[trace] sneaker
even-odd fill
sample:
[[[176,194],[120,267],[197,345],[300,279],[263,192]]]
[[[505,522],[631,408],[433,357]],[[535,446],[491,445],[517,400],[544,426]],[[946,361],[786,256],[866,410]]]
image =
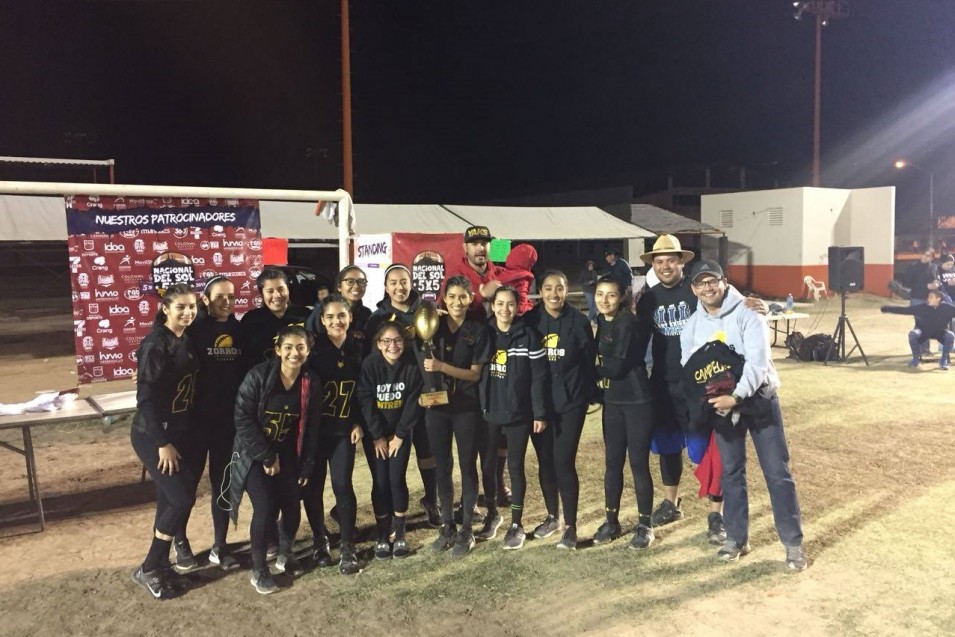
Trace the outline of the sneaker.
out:
[[[483,524],[485,518],[476,505],[475,505],[472,517],[472,525],[478,525]],[[463,525],[463,507],[457,506],[454,511],[453,520],[456,525]]]
[[[512,523],[505,536],[503,548],[506,550],[516,550],[523,547],[526,536],[522,526],[517,523]]]
[[[909,363],[908,366],[913,368],[917,368],[919,366],[920,362],[920,358],[916,357],[913,357]]]
[[[319,567],[325,567],[333,565],[333,561],[330,555],[330,546],[327,536],[321,536],[313,541],[312,560],[315,565]]]
[[[450,555],[452,559],[459,559],[467,555],[473,548],[475,544],[475,539],[473,534],[469,532],[462,532],[458,534],[457,539],[452,547]]]
[[[724,561],[738,561],[740,557],[748,554],[751,550],[750,544],[747,542],[741,546],[731,539],[727,539],[717,554],[718,558]]]
[[[477,540],[486,541],[495,538],[497,531],[503,522],[503,518],[500,514],[496,513],[487,517],[486,516],[482,529],[476,536]]]
[[[250,579],[250,583],[254,586],[257,592],[264,595],[273,593],[281,590],[267,568],[260,571],[254,571]]]
[[[598,529],[596,533],[593,537],[593,544],[599,544],[608,543],[620,537],[623,533],[621,526],[617,523],[613,523],[609,521],[605,521]]]
[[[198,561],[195,557],[191,549],[188,539],[174,541],[174,548],[176,556],[176,562],[173,568],[179,573],[187,573],[196,570],[199,566]]]
[[[230,555],[221,547],[213,546],[209,554],[209,562],[212,564],[217,565],[224,570],[231,570],[239,566],[239,562],[234,556]]]
[[[949,361],[944,359],[943,358],[940,362],[939,367],[940,370],[947,371],[949,368]]]
[[[788,568],[791,570],[799,572],[803,571],[808,567],[808,562],[805,554],[801,546],[786,546],[786,560]]]
[[[156,599],[169,599],[175,595],[175,591],[169,584],[159,569],[151,571],[145,571],[140,565],[132,575],[132,580],[137,584],[144,588]]]
[[[556,546],[558,549],[571,550],[576,550],[577,540],[575,529],[573,526],[567,526],[564,531],[563,536]]]
[[[559,530],[560,530],[560,524],[554,516],[549,515],[533,530],[533,536],[538,539],[543,539],[549,537]]]
[[[654,540],[655,536],[653,529],[645,524],[638,524],[630,541],[628,547],[632,549],[647,549]]]
[[[710,512],[708,516],[708,526],[707,537],[709,544],[717,546],[722,545],[726,540],[726,532],[724,527],[722,514],[718,512]]]
[[[280,554],[277,558],[275,564],[276,569],[289,575],[295,577],[302,575],[305,571],[301,564],[291,552],[287,554]]]
[[[342,543],[340,550],[340,559],[339,568],[342,575],[353,575],[360,573],[360,565],[353,544]]]
[[[392,548],[390,543],[386,540],[380,540],[375,544],[374,551],[375,560],[387,560],[392,558]]]
[[[664,499],[658,507],[652,514],[651,519],[651,527],[661,527],[680,520],[684,517],[681,507],[682,499],[678,498],[675,504],[668,499]]]
[[[273,561],[278,557],[279,553],[279,546],[276,542],[276,544],[270,544],[267,546],[266,557],[266,561]]]
[[[394,541],[393,554],[395,558],[403,559],[409,557],[412,552],[406,538],[401,538]]]
[[[431,551],[434,553],[441,553],[453,547],[455,541],[456,529],[451,525],[444,525],[441,529],[438,537],[431,545]]]
[[[429,525],[433,528],[440,528],[442,524],[440,509],[437,503],[430,501],[426,498],[421,498],[420,503],[425,511]]]

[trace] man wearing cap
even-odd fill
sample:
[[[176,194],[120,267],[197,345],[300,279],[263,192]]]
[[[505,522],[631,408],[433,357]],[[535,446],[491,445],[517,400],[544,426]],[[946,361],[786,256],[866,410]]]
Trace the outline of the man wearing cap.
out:
[[[606,261],[610,267],[608,274],[612,278],[619,283],[621,287],[625,292],[627,300],[631,297],[633,291],[632,287],[633,283],[633,276],[631,268],[628,262],[618,256],[617,250],[611,248],[606,250],[604,254]],[[629,304],[623,305],[629,308]]]
[[[683,249],[677,237],[665,234],[657,238],[651,251],[642,254],[640,258],[651,267],[659,282],[642,295],[637,304],[637,318],[653,336],[651,345],[652,361],[650,384],[655,406],[655,427],[650,449],[659,455],[664,494],[664,499],[652,515],[652,525],[657,527],[683,519],[679,489],[683,468],[683,450],[685,446],[692,463],[700,464],[709,445],[709,433],[689,433],[689,412],[682,385],[680,334],[697,305],[697,300],[684,274],[685,263],[693,259],[695,253]],[[716,546],[725,540],[722,515],[722,495],[717,487],[706,494],[711,503],[707,524],[708,541]]]
[[[489,249],[490,243],[494,238],[486,226],[471,226],[464,232],[464,251],[465,255],[460,262],[449,266],[446,274],[447,278],[458,275],[467,277],[471,283],[474,295],[470,310],[473,317],[482,320],[487,318],[485,303],[486,298],[491,296],[501,284],[496,279],[503,268],[495,265],[489,260]]]
[[[735,561],[752,550],[748,541],[749,517],[746,475],[746,431],[750,432],[770,495],[777,534],[786,548],[786,563],[791,570],[802,571],[808,566],[802,546],[803,536],[799,504],[789,465],[789,455],[777,393],[780,382],[770,354],[768,324],[754,311],[746,307],[743,296],[727,282],[719,263],[703,260],[695,265],[690,276],[692,290],[698,301],[698,310],[686,320],[681,333],[681,364],[685,364],[694,352],[708,342],[721,340],[744,358],[742,374],[731,393],[718,395],[707,400],[716,412],[728,416],[723,424],[715,428],[715,438],[723,464],[722,485],[725,501],[724,506],[726,539],[718,553],[719,558],[726,561]]]

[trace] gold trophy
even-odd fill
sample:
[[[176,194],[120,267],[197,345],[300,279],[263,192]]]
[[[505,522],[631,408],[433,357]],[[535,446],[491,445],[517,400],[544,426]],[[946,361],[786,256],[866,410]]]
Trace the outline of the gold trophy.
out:
[[[445,387],[444,374],[425,371],[423,367],[423,359],[428,358],[434,358],[434,347],[432,340],[440,325],[440,317],[436,305],[429,301],[423,301],[414,315],[414,327],[416,336],[422,343],[420,350],[416,347],[415,352],[418,358],[424,382],[424,390],[419,399],[419,404],[425,408],[440,405],[444,405],[449,403],[448,393]]]

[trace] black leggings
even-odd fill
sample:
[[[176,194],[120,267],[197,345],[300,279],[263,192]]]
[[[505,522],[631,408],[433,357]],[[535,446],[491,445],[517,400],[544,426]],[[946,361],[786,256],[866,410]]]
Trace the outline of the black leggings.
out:
[[[203,452],[201,441],[184,439],[172,442],[181,455],[180,470],[172,475],[161,473],[158,468],[159,456],[155,442],[134,426],[131,431],[131,442],[134,450],[155,484],[157,496],[154,530],[166,536],[175,536],[182,533],[195,502],[196,488],[201,477]],[[199,465],[198,473],[195,469]]]
[[[682,477],[683,467],[683,451],[670,454],[660,454],[659,460],[662,480],[664,486],[672,487],[679,486]]]
[[[230,414],[227,423],[209,423],[213,425],[209,438],[208,457],[209,477],[211,488],[211,510],[214,532],[214,545],[218,547],[224,547],[226,542],[229,519],[229,511],[219,504],[228,503],[228,493],[220,501],[225,474],[232,457],[232,453],[235,435],[235,431]]]
[[[398,451],[396,456],[383,459],[376,457],[374,449],[374,443],[370,436],[365,436],[362,440],[372,475],[372,502],[374,512],[377,518],[407,512],[409,503],[409,494],[406,477],[412,445],[406,439]]]
[[[587,411],[586,404],[560,414],[551,415],[548,421],[548,427],[540,434],[532,434],[532,440],[537,451],[540,468],[539,479],[548,514],[557,517],[559,513],[558,504],[558,492],[564,509],[564,520],[567,526],[576,526],[579,495],[579,479],[576,468],[576,456]]]
[[[628,453],[635,486],[638,512],[642,516],[648,516],[652,513],[653,495],[653,483],[649,467],[650,442],[653,430],[652,421],[652,410],[649,404],[618,404],[606,403],[603,408],[603,433],[605,444],[606,469],[605,474],[605,504],[608,511],[618,513],[623,489],[623,470],[626,457]]]
[[[496,451],[498,447],[498,435],[503,433],[507,441],[507,465],[510,477],[512,490],[511,499],[512,522],[521,523],[523,505],[526,492],[525,458],[528,443],[531,438],[532,421],[504,424],[488,424],[487,446],[485,461],[493,460],[495,462],[493,472],[496,468]],[[491,508],[495,500],[494,491],[489,495],[485,493],[488,504],[488,512],[495,512],[497,507]],[[488,491],[488,471],[484,470],[485,491]],[[497,487],[495,474],[493,487]]]
[[[298,464],[294,449],[281,452],[279,474],[275,476],[266,476],[263,464],[254,461],[247,478],[246,487],[253,509],[253,513],[250,526],[252,562],[254,570],[260,570],[266,567],[266,556],[270,533],[281,511],[281,518],[279,538],[280,552],[285,554],[290,551],[300,524],[300,488],[298,484]]]
[[[453,414],[432,410],[426,412],[426,423],[431,446],[436,458],[437,486],[443,525],[453,525],[453,510],[454,488],[452,478],[454,462],[452,454],[452,436],[457,445],[458,459],[462,477],[462,529],[471,531],[473,523],[473,513],[477,498],[477,441],[478,431],[486,426],[478,411],[469,411]]]
[[[308,486],[303,491],[303,499],[306,515],[315,538],[320,539],[326,535],[323,498],[326,475],[330,472],[332,488],[336,501],[341,532],[341,541],[348,544],[352,543],[356,521],[357,502],[352,481],[352,477],[355,459],[355,446],[351,443],[349,434],[337,436],[320,435],[319,449],[313,474]]]

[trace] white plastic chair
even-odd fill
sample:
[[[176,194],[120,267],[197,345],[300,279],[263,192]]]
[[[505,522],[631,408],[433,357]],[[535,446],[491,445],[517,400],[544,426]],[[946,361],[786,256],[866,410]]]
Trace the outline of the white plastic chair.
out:
[[[804,278],[804,285],[807,290],[806,298],[810,298],[815,301],[821,298],[828,298],[829,295],[825,283],[815,280],[811,275],[806,275]]]

